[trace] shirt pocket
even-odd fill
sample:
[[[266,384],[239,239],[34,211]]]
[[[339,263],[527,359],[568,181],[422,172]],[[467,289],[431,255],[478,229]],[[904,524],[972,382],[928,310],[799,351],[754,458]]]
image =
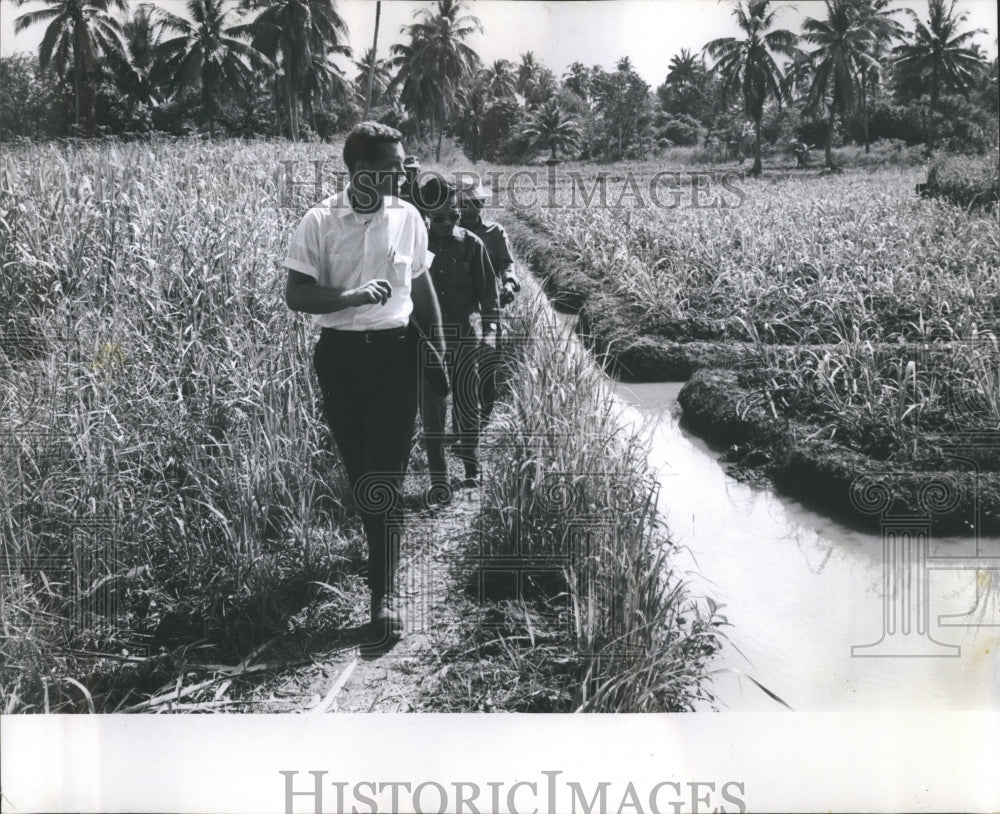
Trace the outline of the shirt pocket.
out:
[[[410,285],[412,272],[412,256],[396,254],[391,263],[389,269],[389,281],[392,286],[406,287]]]

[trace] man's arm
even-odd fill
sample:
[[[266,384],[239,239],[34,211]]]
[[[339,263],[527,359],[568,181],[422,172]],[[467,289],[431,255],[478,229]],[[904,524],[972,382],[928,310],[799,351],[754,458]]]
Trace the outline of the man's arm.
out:
[[[353,289],[337,289],[332,287],[319,285],[314,278],[304,273],[288,269],[285,293],[286,304],[292,310],[312,314],[332,313],[350,307],[368,304],[385,303],[392,293],[392,286],[387,280],[381,279],[371,281],[363,286]]]
[[[469,264],[474,286],[478,299],[478,303],[482,324],[482,335],[484,340],[492,343],[496,339],[486,340],[496,333],[496,327],[499,323],[499,298],[496,275],[494,273],[491,261],[483,243],[473,235],[474,243],[470,253],[470,260]]]
[[[430,271],[426,271],[418,276],[411,279],[411,296],[413,304],[413,320],[424,335],[433,341],[441,356],[445,356],[445,343],[441,321],[441,313],[436,294],[430,280]]]
[[[515,291],[520,291],[520,285],[514,270],[514,263],[507,235],[502,226],[495,224],[499,234],[496,249],[496,266],[494,270],[499,280],[501,285],[512,283]]]

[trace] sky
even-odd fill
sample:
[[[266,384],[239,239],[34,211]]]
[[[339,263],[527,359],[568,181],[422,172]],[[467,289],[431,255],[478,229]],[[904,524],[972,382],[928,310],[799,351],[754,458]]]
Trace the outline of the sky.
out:
[[[628,54],[640,75],[654,87],[664,81],[671,57],[685,47],[696,51],[713,38],[737,35],[730,0],[562,0],[474,0],[466,5],[482,21],[485,33],[475,35],[468,41],[486,64],[503,57],[517,62],[519,55],[529,50],[560,77],[573,61],[612,69],[619,58]],[[47,5],[33,0],[18,9],[10,0],[0,0],[0,55],[37,49],[45,27],[42,23],[15,36],[13,19],[26,11]],[[358,57],[373,43],[375,0],[339,0],[337,7],[349,26],[350,44]],[[401,27],[413,20],[414,11],[432,4],[407,0],[383,0],[378,51],[384,57],[391,43],[402,41]],[[991,57],[997,56],[998,0],[958,0],[957,8],[968,13],[967,28],[984,28],[988,31],[976,39]],[[823,5],[815,0],[777,3],[779,24],[798,34],[804,17],[822,15]],[[912,8],[923,18],[927,14],[927,0],[900,1],[893,5]],[[156,4],[183,15],[183,0],[156,0]],[[353,66],[342,64],[352,76]]]

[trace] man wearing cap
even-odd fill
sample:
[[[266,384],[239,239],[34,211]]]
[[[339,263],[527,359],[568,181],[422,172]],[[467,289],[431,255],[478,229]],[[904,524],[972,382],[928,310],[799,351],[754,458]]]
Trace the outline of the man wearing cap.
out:
[[[404,158],[403,163],[404,178],[400,185],[398,197],[402,200],[412,205],[416,206],[415,195],[417,188],[417,177],[420,171],[420,164],[418,159],[411,155]]]
[[[465,466],[464,488],[477,485],[479,476],[478,446],[480,426],[479,346],[495,348],[498,307],[497,283],[486,248],[476,236],[458,225],[460,215],[455,187],[435,175],[419,188],[418,195],[422,211],[429,219],[429,246],[434,255],[430,275],[441,309],[452,395],[452,427],[456,437],[455,452]],[[430,502],[445,503],[451,497],[444,454],[446,401],[430,387],[424,387],[421,393],[421,411],[432,486]]]
[[[478,237],[485,246],[499,285],[499,304],[501,308],[512,302],[516,293],[520,291],[520,284],[514,270],[513,258],[506,232],[498,222],[485,220],[482,216],[483,207],[488,196],[479,179],[465,178],[458,195],[461,215],[460,225]],[[497,384],[496,375],[498,366],[495,359],[487,359],[482,371],[480,396],[481,408],[480,422],[485,425],[491,414],[495,401]],[[497,352],[495,343],[487,352],[495,357]],[[499,341],[502,329],[498,320],[496,332]]]
[[[419,390],[417,327],[430,337],[440,333],[440,313],[427,271],[434,256],[427,250],[427,234],[417,209],[393,197],[404,157],[399,131],[374,122],[362,122],[346,138],[343,155],[351,179],[348,187],[308,210],[292,237],[284,264],[287,269],[286,303],[292,310],[313,314],[315,324],[322,329],[313,360],[322,393],[324,413],[342,458],[361,515],[368,546],[368,582],[371,592],[371,623],[367,629],[369,645],[390,647],[401,635],[404,627],[393,597],[403,519],[402,484],[409,457]]]

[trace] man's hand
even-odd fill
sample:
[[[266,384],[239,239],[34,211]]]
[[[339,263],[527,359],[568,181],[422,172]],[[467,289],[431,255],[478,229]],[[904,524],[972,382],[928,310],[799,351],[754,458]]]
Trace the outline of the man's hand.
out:
[[[506,279],[502,285],[499,296],[499,303],[502,308],[513,301],[517,292],[520,291],[520,285],[515,279]]]
[[[347,293],[347,296],[352,305],[358,306],[370,304],[379,304],[384,305],[387,300],[391,295],[392,291],[392,287],[388,280],[382,279],[377,279],[369,282],[362,286]]]
[[[487,347],[493,350],[496,350],[496,333],[492,331],[484,333],[482,337],[482,344]]]

